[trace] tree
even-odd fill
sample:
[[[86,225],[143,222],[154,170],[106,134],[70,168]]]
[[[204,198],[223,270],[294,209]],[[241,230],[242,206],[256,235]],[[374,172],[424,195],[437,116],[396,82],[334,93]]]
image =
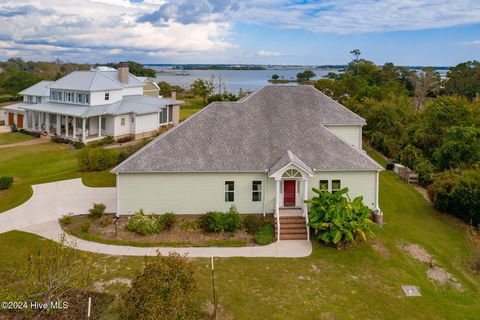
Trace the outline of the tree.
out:
[[[423,68],[421,72],[411,72],[410,79],[413,86],[413,98],[416,109],[418,111],[422,108],[426,97],[429,93],[433,93],[437,91],[439,87],[441,79],[439,73],[431,68]]]
[[[274,80],[275,80],[279,79],[279,75],[275,74],[273,74],[271,78]]]
[[[214,89],[214,87],[213,83],[206,80],[200,79],[196,79],[191,85],[191,90],[194,94],[203,98],[203,102],[206,102],[206,98],[212,94]]]
[[[162,81],[158,83],[158,85],[160,89],[159,94],[163,97],[170,97],[172,92],[172,86],[168,83],[164,81]]]
[[[454,126],[448,130],[441,146],[434,152],[434,157],[440,169],[444,169],[462,167],[468,167],[480,161],[480,128],[472,126]]]
[[[85,289],[94,278],[94,274],[93,270],[94,262],[93,256],[84,252],[74,248],[74,243],[68,243],[63,235],[59,243],[42,247],[29,254],[26,265],[22,270],[22,276],[26,282],[26,293],[27,299],[44,302],[48,304],[46,312],[55,311],[50,309],[52,302],[61,301],[66,299],[72,290]]]
[[[297,79],[299,82],[303,82],[308,81],[312,78],[316,76],[316,74],[311,70],[306,70],[297,74]]]
[[[358,67],[360,59],[361,53],[362,52],[358,49],[355,49],[349,52],[354,56],[354,60],[356,67],[357,71],[357,75],[359,75],[359,69]]]
[[[197,270],[193,263],[175,253],[170,253],[168,257],[157,256],[148,261],[143,272],[136,277],[133,281],[130,289],[123,297],[123,302],[122,319],[143,320],[166,319],[195,319],[198,314],[197,307],[194,301],[194,292],[197,287]]]
[[[473,99],[480,91],[480,61],[469,61],[467,62],[461,63],[456,66],[451,68],[447,74],[447,78],[445,81],[445,91],[450,94],[457,95],[461,95],[465,96],[469,99]]]

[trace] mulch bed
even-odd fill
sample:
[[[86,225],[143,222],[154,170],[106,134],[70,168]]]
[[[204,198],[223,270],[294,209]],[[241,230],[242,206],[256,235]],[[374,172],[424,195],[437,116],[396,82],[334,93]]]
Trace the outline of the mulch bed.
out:
[[[205,232],[199,228],[195,229],[188,229],[182,228],[182,224],[194,221],[199,217],[177,215],[176,222],[172,228],[153,235],[142,235],[125,229],[125,227],[130,216],[121,216],[117,222],[117,235],[115,235],[115,228],[114,224],[103,227],[99,224],[99,219],[90,219],[87,215],[73,216],[73,223],[62,227],[68,232],[73,230],[73,234],[78,233],[81,229],[81,225],[91,220],[90,228],[88,233],[106,239],[132,241],[140,243],[174,243],[178,246],[212,246],[209,243],[216,241],[236,241],[238,246],[251,246],[255,245],[254,238],[243,229],[234,233],[229,232],[219,233],[211,233]]]

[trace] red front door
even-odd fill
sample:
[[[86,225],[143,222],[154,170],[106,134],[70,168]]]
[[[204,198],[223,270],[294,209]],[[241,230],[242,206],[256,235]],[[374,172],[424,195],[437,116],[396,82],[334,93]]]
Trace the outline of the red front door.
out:
[[[295,206],[296,186],[296,181],[294,180],[284,180],[284,206]]]

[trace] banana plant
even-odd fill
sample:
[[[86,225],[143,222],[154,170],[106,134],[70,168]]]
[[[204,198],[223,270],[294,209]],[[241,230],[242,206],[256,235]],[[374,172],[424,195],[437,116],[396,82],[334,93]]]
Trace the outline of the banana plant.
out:
[[[374,223],[369,218],[371,211],[368,207],[364,205],[362,196],[356,197],[352,201],[348,195],[348,188],[344,188],[334,193],[331,193],[314,188],[312,189],[317,195],[311,199],[305,201],[305,203],[310,204],[309,219],[309,226],[314,229],[314,237],[319,241],[329,244],[339,245],[341,243],[357,241],[359,240],[366,241],[367,237],[374,237],[371,227]]]

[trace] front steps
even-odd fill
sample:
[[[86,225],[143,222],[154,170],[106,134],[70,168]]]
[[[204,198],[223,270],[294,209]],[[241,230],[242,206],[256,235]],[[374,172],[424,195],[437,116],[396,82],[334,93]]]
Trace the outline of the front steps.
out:
[[[301,216],[282,216],[279,218],[280,222],[280,240],[307,240],[307,229],[305,223],[305,218]],[[277,233],[278,227],[276,217],[275,219],[275,237],[278,238]]]

